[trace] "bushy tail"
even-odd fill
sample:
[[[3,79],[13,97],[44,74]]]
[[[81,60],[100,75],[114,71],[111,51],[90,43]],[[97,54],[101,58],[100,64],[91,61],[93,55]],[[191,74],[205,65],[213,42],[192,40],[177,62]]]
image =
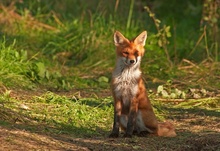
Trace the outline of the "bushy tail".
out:
[[[170,122],[166,121],[167,122],[159,123],[158,124],[158,129],[157,134],[158,136],[171,137],[175,137],[176,135],[175,129],[174,125]]]

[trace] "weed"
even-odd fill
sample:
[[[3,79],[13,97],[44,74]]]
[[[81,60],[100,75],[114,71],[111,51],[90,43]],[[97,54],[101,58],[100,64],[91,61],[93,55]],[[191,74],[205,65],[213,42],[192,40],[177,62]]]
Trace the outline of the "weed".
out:
[[[156,28],[157,32],[158,33],[154,36],[159,40],[157,42],[160,48],[161,46],[165,52],[167,59],[168,62],[171,67],[172,67],[172,60],[171,62],[170,57],[167,46],[169,43],[169,42],[168,38],[171,37],[170,26],[168,26],[164,25],[162,28],[160,27],[161,21],[155,17],[155,14],[151,11],[149,7],[146,6],[144,7],[147,12],[148,12],[150,17],[152,18]]]
[[[27,59],[27,51],[24,50],[18,51],[14,49],[14,44],[15,46],[16,41],[11,45],[7,47],[5,43],[6,43],[5,39],[1,42],[0,47],[0,79],[3,84],[7,86],[21,86],[21,87],[29,85],[30,89],[33,86],[29,80],[27,79],[23,73],[25,73],[28,69],[29,63]]]

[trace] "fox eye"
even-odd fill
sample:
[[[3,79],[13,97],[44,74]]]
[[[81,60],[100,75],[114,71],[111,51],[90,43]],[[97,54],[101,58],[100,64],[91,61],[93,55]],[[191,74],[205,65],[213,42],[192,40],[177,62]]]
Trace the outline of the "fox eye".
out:
[[[135,51],[134,55],[138,56],[139,54],[139,52],[137,51]]]
[[[126,52],[123,52],[123,54],[128,55],[130,53]]]

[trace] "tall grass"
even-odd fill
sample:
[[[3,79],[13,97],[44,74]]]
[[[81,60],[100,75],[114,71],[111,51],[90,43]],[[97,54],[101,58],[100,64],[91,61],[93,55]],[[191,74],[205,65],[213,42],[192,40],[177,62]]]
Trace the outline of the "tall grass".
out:
[[[118,0],[102,1],[98,1],[74,0],[76,1],[67,0],[64,2],[59,0],[55,1],[44,1],[42,0],[33,2],[26,0],[22,2],[18,1],[15,4],[8,0],[8,3],[2,3],[4,7],[0,13],[2,16],[0,20],[2,32],[11,43],[16,39],[15,49],[26,49],[29,57],[38,54],[35,58],[38,62],[43,62],[44,66],[37,66],[38,70],[42,69],[47,76],[43,78],[48,79],[49,72],[59,69],[58,73],[64,74],[68,77],[74,77],[78,80],[80,76],[89,77],[95,79],[100,76],[105,76],[110,75],[110,71],[115,61],[115,55],[112,37],[115,30],[119,30],[128,37],[131,38],[144,30],[148,30],[148,36],[146,48],[146,53],[142,64],[144,72],[150,77],[155,77],[161,79],[169,79],[175,77],[175,72],[179,64],[184,59],[188,59],[196,62],[200,62],[209,57],[216,59],[212,59],[218,61],[218,46],[216,41],[214,45],[209,41],[208,35],[204,36],[204,31],[200,32],[199,22],[202,11],[202,3],[198,1],[193,2],[189,1],[179,3],[173,0],[172,5],[168,5],[167,1],[161,2],[157,1],[153,2],[136,1],[132,0],[128,1]],[[144,10],[144,6],[149,6],[151,13]],[[175,5],[174,13],[170,7]],[[43,76],[37,72],[36,77]],[[54,79],[60,79],[60,76],[55,76]],[[182,8],[187,11],[182,13]],[[70,72],[67,72],[66,66]],[[157,25],[161,26],[158,29]],[[173,70],[174,68],[174,72],[169,72]]]
[[[5,39],[4,38],[2,42],[1,40],[0,49],[0,77],[1,85],[9,86],[13,87],[14,86],[21,86],[21,87],[25,86],[29,86],[30,88],[33,86],[30,81],[26,78],[25,74],[29,68],[29,64],[28,60],[27,51],[23,50],[17,51],[14,47],[14,43],[15,45],[16,41],[11,45],[7,47],[5,43],[6,43]]]

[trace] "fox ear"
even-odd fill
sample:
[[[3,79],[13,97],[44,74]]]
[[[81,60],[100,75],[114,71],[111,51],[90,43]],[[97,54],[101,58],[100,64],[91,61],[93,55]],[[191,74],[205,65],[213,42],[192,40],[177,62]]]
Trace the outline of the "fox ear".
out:
[[[145,44],[147,37],[147,31],[144,31],[134,39],[134,43],[142,46],[145,46]]]
[[[118,46],[126,44],[128,41],[128,39],[123,36],[119,31],[116,31],[114,34],[114,40],[115,46]]]

